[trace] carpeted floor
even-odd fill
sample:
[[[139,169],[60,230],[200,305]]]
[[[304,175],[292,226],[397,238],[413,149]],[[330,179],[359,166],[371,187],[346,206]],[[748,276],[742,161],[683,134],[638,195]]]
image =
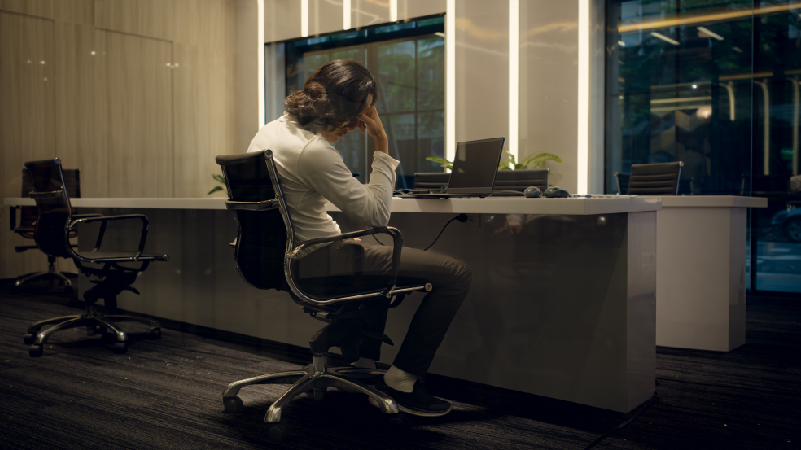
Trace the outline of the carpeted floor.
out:
[[[432,375],[431,390],[454,401],[456,411],[440,419],[418,419],[400,432],[387,426],[385,417],[359,395],[330,391],[322,403],[303,396],[292,403],[283,414],[291,433],[282,443],[269,442],[262,419],[267,407],[282,392],[282,386],[255,386],[240,391],[246,409],[240,414],[224,413],[220,394],[229,382],[255,375],[295,368],[310,363],[308,350],[165,321],[162,339],[150,339],[145,326],[128,322],[123,327],[133,335],[130,350],[124,355],[113,354],[97,337],[87,337],[84,330],[70,330],[55,334],[41,358],[30,358],[21,338],[30,323],[46,318],[80,312],[83,306],[53,294],[12,294],[0,288],[0,447],[12,449],[157,449],[259,449],[266,448],[327,449],[464,449],[576,449],[801,448],[801,351],[801,300],[748,299],[748,344],[730,353],[657,348],[657,394],[646,407],[628,415]]]

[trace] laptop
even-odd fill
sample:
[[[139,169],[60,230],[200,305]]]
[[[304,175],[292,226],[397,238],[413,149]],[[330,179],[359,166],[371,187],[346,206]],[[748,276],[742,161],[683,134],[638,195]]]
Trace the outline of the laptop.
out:
[[[410,198],[446,198],[469,197],[486,197],[492,193],[505,138],[491,138],[480,140],[457,143],[457,148],[452,170],[447,187],[441,193],[419,194],[410,194],[403,197]]]

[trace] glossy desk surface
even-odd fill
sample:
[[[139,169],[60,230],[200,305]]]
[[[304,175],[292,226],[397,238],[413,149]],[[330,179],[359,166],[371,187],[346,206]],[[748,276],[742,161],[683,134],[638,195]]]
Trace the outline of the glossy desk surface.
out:
[[[518,197],[435,199],[416,199],[392,198],[392,213],[477,213],[500,214],[508,213],[531,214],[583,215],[657,211],[661,209],[662,203],[660,197],[632,197],[623,196],[615,198],[588,199],[584,198],[552,199],[530,199]],[[74,208],[140,208],[169,209],[225,209],[225,198],[79,198],[70,200]],[[7,206],[35,206],[33,200],[28,198],[6,198],[3,203]],[[334,212],[339,211],[333,204],[329,203],[326,210]]]

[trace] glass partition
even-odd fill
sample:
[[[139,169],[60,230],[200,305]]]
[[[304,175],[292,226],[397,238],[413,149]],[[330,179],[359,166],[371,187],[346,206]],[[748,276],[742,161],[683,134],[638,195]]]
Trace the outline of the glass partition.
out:
[[[631,164],[683,161],[679,195],[748,195],[768,198],[769,208],[752,210],[749,217],[748,290],[791,292],[801,292],[801,207],[801,178],[799,174],[799,89],[801,85],[801,1],[707,0],[616,0],[607,2],[606,129],[605,191],[612,194],[618,191],[615,174],[629,174]]]

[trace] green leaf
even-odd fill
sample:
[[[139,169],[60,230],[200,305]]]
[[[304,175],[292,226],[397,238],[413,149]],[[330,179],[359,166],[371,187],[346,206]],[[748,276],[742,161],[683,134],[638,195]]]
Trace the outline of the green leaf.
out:
[[[440,157],[436,156],[429,156],[425,158],[427,159],[426,160],[432,161],[440,164],[443,168],[452,169],[453,167],[452,162]]]
[[[217,181],[224,184],[225,182],[225,180],[223,176],[218,174],[212,174],[212,177]]]
[[[217,191],[221,191],[224,189],[220,186],[216,186],[208,192],[207,195],[211,195],[213,193]]]

